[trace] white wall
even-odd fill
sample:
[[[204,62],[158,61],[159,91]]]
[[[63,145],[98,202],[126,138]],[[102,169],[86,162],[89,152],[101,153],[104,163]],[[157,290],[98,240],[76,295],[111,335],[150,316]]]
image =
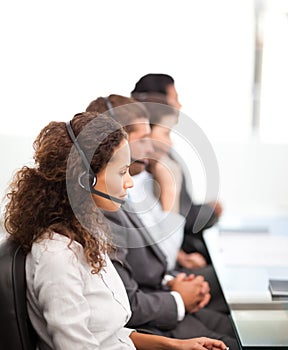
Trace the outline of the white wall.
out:
[[[181,0],[148,0],[141,2],[130,0],[107,0],[103,1],[91,0],[25,0],[11,0],[0,3],[1,58],[0,68],[1,116],[1,133],[14,134],[28,134],[36,136],[40,129],[51,120],[68,120],[76,113],[84,110],[92,99],[112,93],[128,95],[133,88],[135,83],[141,76],[150,72],[162,72],[171,74],[175,79],[184,112],[190,115],[211,135],[216,127],[223,123],[230,129],[230,135],[236,138],[240,127],[243,134],[247,135],[251,109],[251,87],[253,72],[253,48],[254,42],[253,1],[229,0],[203,0],[199,1]],[[219,128],[218,136],[229,136]],[[237,121],[242,120],[240,126]]]
[[[28,136],[24,135],[21,136],[17,135],[10,135],[0,134],[0,150],[1,148],[0,157],[1,170],[0,173],[0,198],[2,199],[11,180],[16,171],[26,164],[33,164],[33,151],[32,144],[34,140],[32,136]]]
[[[250,140],[239,142],[216,142],[211,143],[213,155],[206,146],[202,146],[202,154],[175,135],[174,142],[178,153],[186,163],[192,184],[189,188],[193,195],[195,202],[201,203],[205,201],[211,201],[217,199],[222,203],[224,220],[230,221],[256,217],[275,217],[279,216],[288,217],[288,144],[266,144],[252,138]],[[205,163],[205,157],[203,157],[203,149],[210,159],[216,158],[216,166],[210,170]],[[211,170],[213,178],[215,172],[215,180],[212,186],[207,185],[208,178],[211,178]],[[219,172],[219,181],[216,180]]]
[[[11,180],[16,171],[26,164],[33,164],[33,151],[32,144],[34,140],[32,136],[6,135],[0,133],[0,188],[0,214],[2,214],[4,209],[6,197],[4,198]],[[0,241],[1,239],[1,233],[4,229],[3,228],[3,224],[2,215],[0,215]]]
[[[253,1],[231,0],[204,0],[200,1],[148,0],[141,2],[130,0],[107,0],[103,1],[89,0],[52,0],[48,1],[30,0],[12,0],[0,3],[0,29],[1,33],[0,82],[1,103],[0,124],[0,190],[1,194],[14,169],[31,159],[32,149],[30,145],[42,127],[52,120],[68,120],[76,113],[84,110],[92,99],[112,93],[128,95],[140,77],[148,72],[163,72],[174,76],[184,112],[197,122],[213,142],[218,159],[221,176],[221,198],[228,213],[242,211],[270,213],[272,209],[287,214],[288,193],[286,180],[288,176],[285,160],[287,156],[287,146],[258,144],[250,141],[250,126],[252,103],[252,89],[254,42]],[[203,192],[203,182],[200,176],[195,176],[193,191],[196,197]]]
[[[223,203],[226,216],[230,215],[235,217],[240,216],[250,217],[257,216],[288,216],[288,145],[268,144],[253,142],[249,142],[231,145],[223,144],[214,145],[220,169],[220,198]]]

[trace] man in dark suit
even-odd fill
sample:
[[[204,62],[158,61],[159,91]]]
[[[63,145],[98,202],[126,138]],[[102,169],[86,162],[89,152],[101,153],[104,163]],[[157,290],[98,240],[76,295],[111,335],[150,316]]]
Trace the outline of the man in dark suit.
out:
[[[203,335],[223,340],[232,349],[237,349],[236,342],[233,338],[234,334],[227,316],[204,306],[210,301],[209,291],[202,277],[193,278],[184,274],[179,274],[174,278],[168,279],[167,263],[164,255],[131,208],[126,203],[124,208],[117,212],[103,212],[108,221],[111,229],[113,240],[117,248],[111,256],[114,265],[122,279],[128,294],[132,310],[132,316],[127,326],[143,329],[171,337],[185,338]],[[181,303],[184,308],[181,312]],[[180,296],[180,303],[177,301]]]
[[[163,253],[139,219],[137,215],[129,205],[125,203],[125,207],[117,212],[103,212],[111,229],[113,241],[117,248],[111,255],[113,263],[125,285],[132,309],[132,316],[127,326],[172,337],[185,338],[197,336],[207,336],[224,340],[231,349],[237,349],[236,341],[228,316],[220,313],[206,306],[210,301],[210,287],[203,277],[183,274],[179,274],[175,277],[168,274],[166,258]],[[151,149],[147,145],[148,141],[147,136],[150,121],[144,117],[142,109],[142,116],[129,132],[129,142],[131,146],[131,156],[138,161],[129,168],[132,175],[145,168],[146,158]],[[120,123],[124,124],[121,117],[128,116],[127,103],[121,113],[121,108],[109,111]],[[117,94],[109,97],[110,106],[117,102]],[[103,99],[93,104],[95,109],[102,113],[99,104]],[[140,141],[142,156],[137,145]],[[146,142],[145,148],[141,142],[144,138]],[[126,101],[121,99],[121,105]]]
[[[184,215],[186,219],[184,234],[184,239],[182,245],[183,252],[192,253],[196,251],[202,254],[208,263],[211,263],[210,257],[203,240],[203,231],[212,226],[217,222],[222,213],[222,207],[220,203],[216,202],[197,204],[193,201],[187,189],[185,177],[183,176],[180,200],[180,214]],[[143,76],[139,79],[131,93],[131,96],[137,100],[143,102],[158,102],[169,105],[179,111],[182,106],[179,100],[173,77],[167,74],[157,73],[150,73]],[[196,221],[200,223],[201,229],[197,229]],[[191,265],[187,258],[187,267],[191,269]],[[181,262],[185,265],[185,259]]]

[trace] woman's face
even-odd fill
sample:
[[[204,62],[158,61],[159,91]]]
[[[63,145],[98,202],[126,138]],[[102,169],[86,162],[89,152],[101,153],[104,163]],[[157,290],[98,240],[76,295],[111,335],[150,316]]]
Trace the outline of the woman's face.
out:
[[[133,187],[133,181],[129,173],[130,159],[130,151],[129,146],[127,140],[124,139],[120,144],[115,150],[109,162],[105,168],[100,171],[97,175],[97,182],[94,188],[99,191],[100,191],[117,198],[121,200],[125,200],[127,193],[127,189]],[[115,211],[120,208],[121,204],[115,202],[110,199],[107,199],[97,195],[93,194],[94,201],[99,208],[109,211]]]

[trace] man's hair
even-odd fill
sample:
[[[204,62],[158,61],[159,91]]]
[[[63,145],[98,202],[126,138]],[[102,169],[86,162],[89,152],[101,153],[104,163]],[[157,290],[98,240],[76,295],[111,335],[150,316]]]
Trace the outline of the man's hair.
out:
[[[127,133],[134,131],[135,123],[137,123],[137,119],[144,118],[149,121],[150,117],[149,113],[144,105],[140,102],[133,98],[126,97],[121,95],[112,94],[107,97],[99,97],[91,102],[86,109],[87,112],[95,112],[104,114],[111,117],[121,124]],[[112,106],[113,111],[109,110]],[[106,102],[109,101],[109,104]]]
[[[173,84],[174,84],[174,80],[171,76],[167,74],[157,73],[149,73],[139,79],[131,93],[131,96],[137,95],[141,93],[152,93],[150,92],[158,93],[166,95],[167,91],[167,86]]]

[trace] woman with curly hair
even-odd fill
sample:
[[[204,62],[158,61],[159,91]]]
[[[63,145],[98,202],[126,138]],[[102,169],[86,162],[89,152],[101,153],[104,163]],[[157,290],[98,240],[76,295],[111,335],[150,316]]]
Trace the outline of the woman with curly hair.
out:
[[[125,131],[112,118],[87,112],[78,114],[69,122],[52,122],[42,129],[34,144],[35,153],[34,158],[36,164],[32,167],[26,166],[19,170],[11,184],[5,214],[5,227],[11,239],[21,245],[26,254],[27,303],[29,316],[38,336],[38,346],[40,350],[97,349],[113,350],[138,349],[142,350],[161,349],[226,349],[223,342],[206,338],[180,340],[140,333],[124,327],[131,315],[129,302],[123,284],[107,254],[112,248],[107,227],[102,219],[101,209],[115,211],[124,203],[127,189],[134,184],[129,174],[130,154]]]

